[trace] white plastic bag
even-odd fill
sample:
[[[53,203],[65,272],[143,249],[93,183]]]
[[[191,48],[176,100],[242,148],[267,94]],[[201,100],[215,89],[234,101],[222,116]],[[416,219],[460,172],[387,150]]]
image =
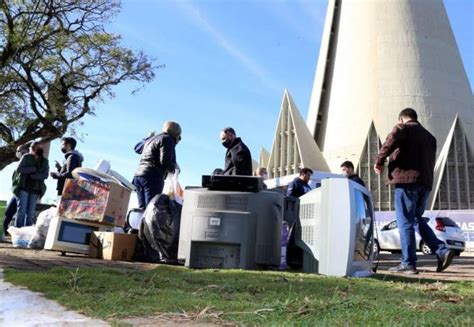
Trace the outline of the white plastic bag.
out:
[[[55,217],[57,209],[56,207],[51,207],[48,209],[43,211],[39,214],[35,225],[35,229],[34,234],[32,238],[28,244],[28,248],[35,248],[40,249],[44,248],[44,245],[47,235],[51,219]]]
[[[35,226],[26,226],[28,227],[23,227],[19,228],[15,227],[10,227],[8,228],[8,232],[11,236],[12,246],[16,248],[27,248],[28,244],[32,238],[35,233]]]
[[[181,204],[183,203],[183,191],[179,183],[178,178],[180,172],[178,168],[177,168],[174,173],[170,174],[168,174],[166,179],[165,179],[163,191],[162,193],[167,195],[173,200]]]

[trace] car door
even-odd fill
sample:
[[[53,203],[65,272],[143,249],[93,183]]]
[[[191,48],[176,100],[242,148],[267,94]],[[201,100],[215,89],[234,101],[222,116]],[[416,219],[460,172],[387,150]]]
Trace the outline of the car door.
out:
[[[380,248],[386,250],[396,250],[400,249],[400,241],[399,230],[398,230],[396,221],[392,221],[384,226],[380,231],[379,233],[379,237],[378,239]]]

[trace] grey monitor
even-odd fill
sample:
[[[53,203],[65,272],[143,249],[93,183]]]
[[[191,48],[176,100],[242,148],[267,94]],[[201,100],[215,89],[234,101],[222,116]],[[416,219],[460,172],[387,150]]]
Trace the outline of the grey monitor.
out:
[[[263,267],[279,266],[281,258],[281,229],[283,213],[284,195],[275,192],[261,191],[257,193],[228,191],[213,191],[200,188],[185,190],[181,222],[178,259],[185,262],[185,266],[195,268],[229,268],[252,269]]]

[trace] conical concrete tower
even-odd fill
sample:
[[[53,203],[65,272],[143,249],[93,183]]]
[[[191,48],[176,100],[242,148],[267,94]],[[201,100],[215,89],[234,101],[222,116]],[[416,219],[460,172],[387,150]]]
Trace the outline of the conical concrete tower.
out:
[[[463,144],[467,147],[474,145],[474,102],[472,92],[442,0],[329,0],[328,8],[317,70],[307,120],[308,127],[332,171],[339,171],[340,162],[350,159],[357,166],[367,166],[368,159],[363,152],[368,138],[367,130],[376,130],[382,143],[397,120],[399,112],[409,106],[418,112],[420,122],[438,139],[438,162],[447,162],[439,157],[448,155],[442,152],[443,144],[450,143],[448,138],[454,125],[463,127],[457,129],[458,139],[465,139]],[[465,178],[470,169],[454,174],[449,179],[452,189],[457,188],[456,194],[467,191],[472,199],[461,200],[457,197],[455,206],[433,199],[432,206],[437,203],[439,207],[466,209],[474,206],[474,176],[468,176],[468,183],[455,178]],[[439,193],[437,187],[444,184],[436,181],[433,194]],[[462,152],[469,157],[473,153],[469,147]],[[471,162],[473,158],[467,158],[462,162]],[[436,172],[439,179],[444,174]],[[440,164],[436,169],[445,169]]]

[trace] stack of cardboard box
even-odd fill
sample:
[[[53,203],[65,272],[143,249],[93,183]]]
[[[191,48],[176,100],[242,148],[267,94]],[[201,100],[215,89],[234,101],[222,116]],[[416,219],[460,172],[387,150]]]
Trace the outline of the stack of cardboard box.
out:
[[[67,218],[94,222],[100,224],[124,227],[126,219],[127,212],[131,191],[117,183],[105,183],[93,180],[77,179],[67,179],[64,187],[63,192],[58,208],[57,216]],[[136,235],[122,234],[110,232],[95,232],[91,236],[90,251],[89,253],[91,257],[112,260],[131,260],[133,256],[136,242]]]

